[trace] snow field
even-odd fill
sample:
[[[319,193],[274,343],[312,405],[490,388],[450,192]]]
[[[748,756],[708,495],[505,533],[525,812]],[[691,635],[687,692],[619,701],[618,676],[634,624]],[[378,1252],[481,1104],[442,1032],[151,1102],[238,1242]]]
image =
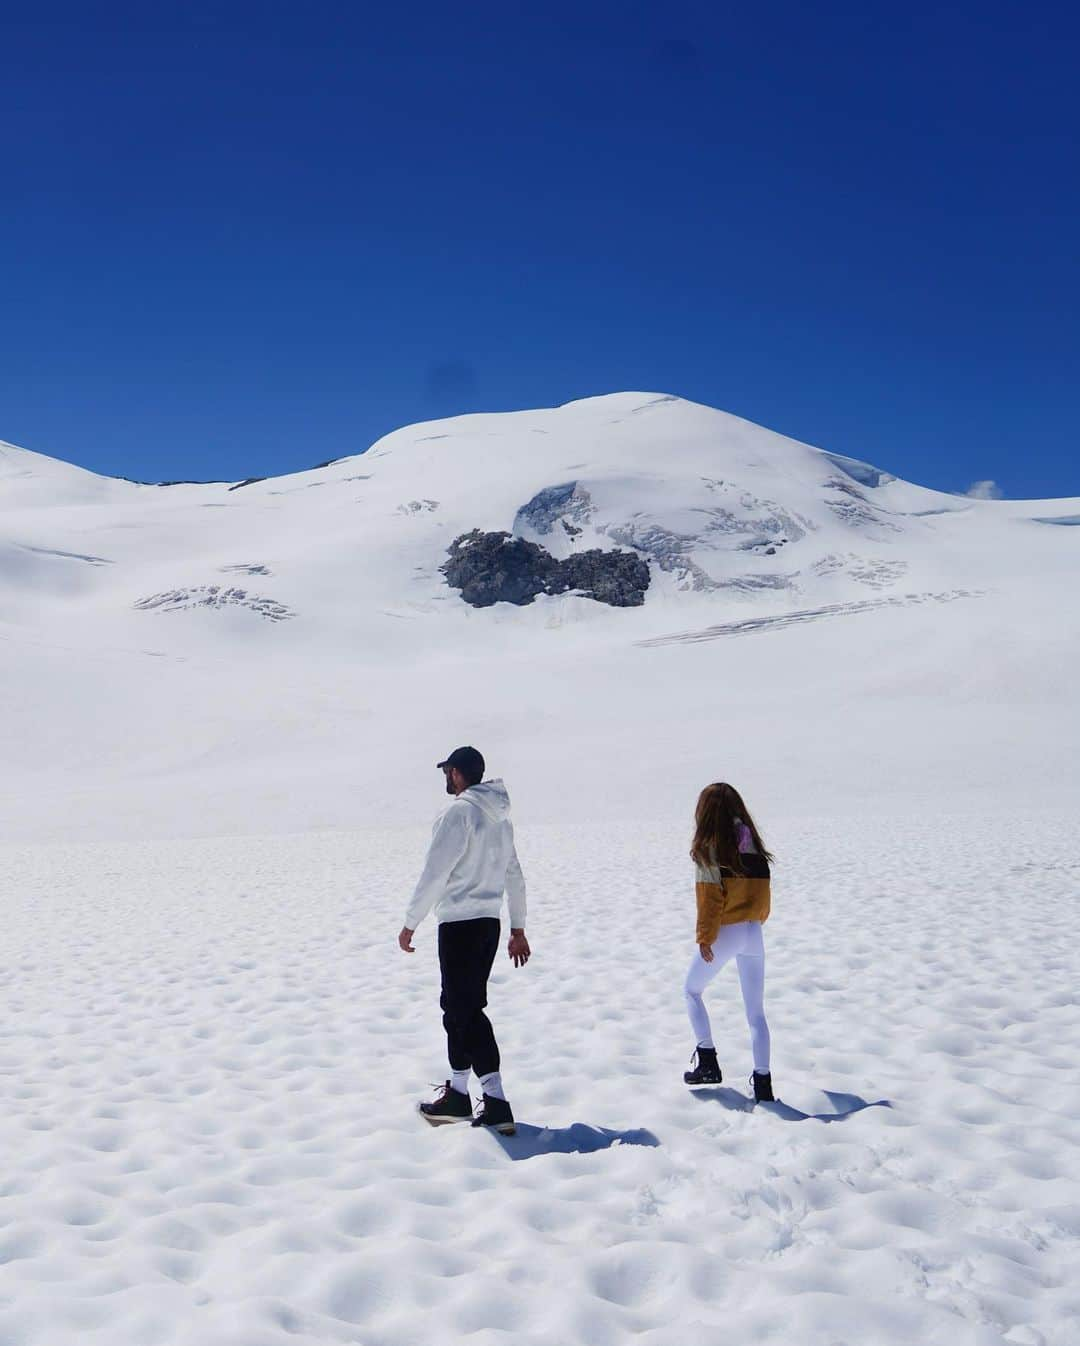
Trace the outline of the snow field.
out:
[[[692,1048],[680,988],[693,945],[693,899],[685,823],[531,826],[519,818],[519,844],[530,887],[533,960],[523,971],[497,964],[491,1006],[520,1135],[505,1141],[464,1128],[427,1129],[414,1106],[445,1073],[432,925],[421,926],[417,955],[400,955],[394,940],[426,843],[426,829],[184,841],[0,847],[0,989],[0,1346],[413,1346],[432,1337],[475,1344],[695,1346],[720,1339],[832,1346],[1071,1346],[1080,1309],[1080,1205],[1076,887],[1079,874],[1068,817],[938,816],[930,806],[917,818],[760,818],[778,855],[766,990],[779,1105],[750,1108],[749,1046],[733,967],[724,970],[708,996],[726,1083],[692,1095],[680,1082]]]

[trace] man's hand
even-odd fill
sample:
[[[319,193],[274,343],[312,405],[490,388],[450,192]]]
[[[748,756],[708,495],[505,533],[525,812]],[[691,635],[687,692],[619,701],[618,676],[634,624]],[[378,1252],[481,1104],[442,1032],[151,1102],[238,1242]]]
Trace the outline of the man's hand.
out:
[[[403,927],[398,937],[399,946],[403,952],[410,953],[415,952],[412,942],[414,931],[406,927]]]
[[[512,929],[508,945],[508,955],[512,960],[515,967],[525,966],[531,955],[531,950],[524,929]]]
[[[714,959],[712,948],[710,945],[702,943],[698,947],[703,961],[710,964]]]

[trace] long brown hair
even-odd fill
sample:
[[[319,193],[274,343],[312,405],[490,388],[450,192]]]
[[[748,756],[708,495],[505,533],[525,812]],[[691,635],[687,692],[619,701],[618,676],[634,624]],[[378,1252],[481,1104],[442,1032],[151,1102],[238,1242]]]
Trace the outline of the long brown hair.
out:
[[[693,860],[702,866],[718,866],[741,874],[744,868],[739,851],[737,827],[737,819],[747,827],[759,854],[771,863],[773,857],[764,844],[761,836],[739,792],[730,784],[719,782],[708,785],[700,794],[695,811],[696,830],[690,853]]]

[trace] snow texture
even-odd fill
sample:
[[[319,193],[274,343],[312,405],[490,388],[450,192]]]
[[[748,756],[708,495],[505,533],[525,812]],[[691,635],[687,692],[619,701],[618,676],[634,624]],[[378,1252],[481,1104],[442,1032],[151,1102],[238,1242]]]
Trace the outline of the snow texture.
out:
[[[392,938],[426,838],[421,830],[175,842],[4,847],[0,969],[7,1011],[0,1027],[0,1340],[28,1346],[217,1346],[337,1343],[413,1346],[437,1323],[444,1340],[483,1344],[780,1342],[951,1346],[1072,1345],[1080,1274],[1078,941],[1067,919],[1080,875],[1070,823],[1025,815],[772,822],[768,837],[779,853],[774,916],[765,929],[777,1104],[751,1107],[749,1042],[732,969],[709,992],[725,1084],[692,1095],[680,1082],[691,1048],[679,991],[694,934],[683,825],[520,827],[521,858],[532,883],[534,960],[522,971],[499,959],[490,1000],[520,1134],[505,1141],[461,1127],[432,1132],[413,1113],[443,1069],[432,930],[422,926],[414,958],[398,954]]]

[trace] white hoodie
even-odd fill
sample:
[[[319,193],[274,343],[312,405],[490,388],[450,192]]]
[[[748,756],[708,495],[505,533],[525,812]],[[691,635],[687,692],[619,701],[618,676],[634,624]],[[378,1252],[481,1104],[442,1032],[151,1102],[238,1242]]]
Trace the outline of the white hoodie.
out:
[[[509,797],[503,781],[496,779],[469,787],[450,804],[436,820],[427,859],[405,918],[405,927],[414,931],[434,906],[439,924],[488,917],[499,918],[504,890],[507,895],[511,929],[524,928],[526,916],[525,882],[515,849]]]

